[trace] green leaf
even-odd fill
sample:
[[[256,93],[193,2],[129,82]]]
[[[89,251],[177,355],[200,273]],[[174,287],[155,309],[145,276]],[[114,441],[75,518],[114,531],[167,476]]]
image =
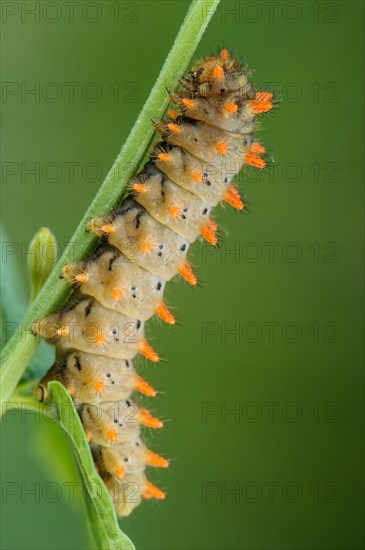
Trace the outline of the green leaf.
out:
[[[119,527],[116,514],[112,500],[102,480],[96,471],[90,450],[81,421],[76,411],[72,400],[63,386],[58,382],[49,382],[49,388],[53,404],[56,406],[59,424],[69,436],[76,459],[81,473],[86,499],[90,530],[95,540],[96,546],[99,550],[133,550],[134,546],[128,537],[123,533]]]

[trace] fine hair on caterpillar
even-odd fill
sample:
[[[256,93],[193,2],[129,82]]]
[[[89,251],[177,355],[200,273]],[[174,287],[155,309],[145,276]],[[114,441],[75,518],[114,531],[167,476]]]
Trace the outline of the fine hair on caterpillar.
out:
[[[145,339],[145,323],[155,315],[171,326],[175,323],[175,317],[163,298],[166,283],[178,274],[193,287],[199,282],[188,260],[189,246],[200,237],[214,247],[218,242],[218,228],[211,211],[222,201],[238,211],[245,211],[245,204],[232,181],[244,165],[263,170],[266,164],[265,149],[253,136],[257,115],[270,111],[273,106],[272,93],[255,91],[247,69],[224,48],[218,53],[203,59],[183,78],[177,91],[168,91],[172,105],[165,120],[152,122],[163,139],[154,148],[144,168],[129,181],[129,194],[114,211],[91,219],[86,230],[100,238],[101,243],[96,253],[80,262],[64,265],[61,276],[75,289],[69,303],[59,312],[37,321],[32,330],[56,347],[56,361],[35,389],[35,397],[42,402],[49,399],[48,382],[54,379],[62,383],[74,401],[90,444],[96,467],[110,493],[118,515],[126,516],[144,499],[165,499],[165,493],[148,480],[145,473],[147,467],[167,468],[169,461],[148,449],[141,436],[142,428],[161,429],[164,423],[139,404],[138,394],[153,398],[158,393],[137,372],[132,360],[139,354],[153,362],[159,362],[159,355]]]

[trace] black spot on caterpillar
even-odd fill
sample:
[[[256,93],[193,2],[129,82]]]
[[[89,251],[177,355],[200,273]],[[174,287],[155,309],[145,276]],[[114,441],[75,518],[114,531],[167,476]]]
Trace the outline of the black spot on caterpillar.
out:
[[[41,381],[35,391],[38,400],[47,400],[47,382],[56,379],[63,383],[77,406],[88,438],[92,442],[95,461],[120,515],[128,515],[139,502],[140,498],[128,499],[128,486],[132,483],[137,487],[138,497],[163,499],[166,495],[146,479],[145,466],[167,467],[169,461],[147,449],[140,436],[141,426],[159,429],[163,424],[130,398],[135,391],[153,397],[155,390],[136,373],[132,360],[139,353],[152,361],[158,361],[158,356],[144,338],[144,323],[155,314],[172,325],[176,321],[162,299],[166,282],[178,274],[193,286],[198,282],[186,258],[189,246],[200,236],[213,245],[217,244],[217,226],[210,216],[212,208],[222,201],[241,211],[244,205],[232,180],[245,163],[261,169],[265,166],[264,147],[253,139],[256,115],[272,109],[272,93],[256,92],[249,78],[247,69],[224,49],[217,54],[203,59],[182,80],[178,92],[168,92],[175,107],[168,110],[169,119],[153,123],[164,139],[154,150],[148,163],[130,182],[130,194],[115,211],[89,221],[88,230],[108,242],[86,261],[64,265],[62,276],[77,289],[77,296],[59,313],[38,321],[33,328],[49,342],[57,346],[56,363]]]

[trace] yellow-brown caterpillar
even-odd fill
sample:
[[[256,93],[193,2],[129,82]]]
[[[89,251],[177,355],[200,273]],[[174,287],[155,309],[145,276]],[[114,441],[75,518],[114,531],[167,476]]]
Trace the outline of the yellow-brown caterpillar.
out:
[[[153,361],[158,361],[158,356],[144,338],[144,323],[155,314],[171,325],[176,321],[162,299],[166,282],[179,273],[191,286],[198,282],[187,260],[188,248],[200,235],[213,246],[217,243],[217,227],[211,216],[211,209],[222,200],[241,211],[244,205],[232,181],[244,164],[264,169],[264,147],[252,139],[256,115],[272,109],[272,93],[256,92],[249,78],[247,69],[225,49],[197,63],[181,82],[179,90],[169,95],[175,107],[168,111],[169,119],[154,124],[164,139],[153,152],[149,161],[130,183],[130,194],[116,211],[89,221],[88,230],[101,238],[103,243],[95,255],[81,262],[65,265],[62,275],[76,289],[69,304],[61,311],[37,322],[33,331],[57,347],[55,364],[37,386],[35,393],[39,401],[48,399],[47,383],[52,379],[62,382],[75,402],[91,445],[96,465],[112,496],[118,515],[128,515],[142,498],[164,498],[165,494],[148,481],[144,473],[146,466],[168,467],[168,460],[147,449],[140,437],[141,425],[159,429],[163,424],[130,398],[135,391],[154,397],[155,390],[136,373],[132,360],[138,353]]]

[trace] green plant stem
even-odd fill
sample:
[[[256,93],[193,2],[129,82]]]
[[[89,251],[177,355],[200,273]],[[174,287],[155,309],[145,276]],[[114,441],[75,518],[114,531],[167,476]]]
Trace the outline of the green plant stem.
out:
[[[3,408],[3,403],[9,400],[38,343],[31,330],[35,321],[52,313],[64,303],[70,292],[68,285],[59,279],[60,270],[68,261],[76,261],[84,257],[95,244],[95,238],[84,230],[89,219],[112,210],[123,196],[128,181],[135,171],[133,167],[139,167],[155,132],[150,119],[160,120],[168,104],[168,97],[166,87],[174,89],[177,78],[183,74],[220,0],[193,0],[178,34],[157,80],[131,132],[103,183],[72,237],[70,242],[15,333],[4,348],[1,357],[0,386],[0,396],[1,412]]]

